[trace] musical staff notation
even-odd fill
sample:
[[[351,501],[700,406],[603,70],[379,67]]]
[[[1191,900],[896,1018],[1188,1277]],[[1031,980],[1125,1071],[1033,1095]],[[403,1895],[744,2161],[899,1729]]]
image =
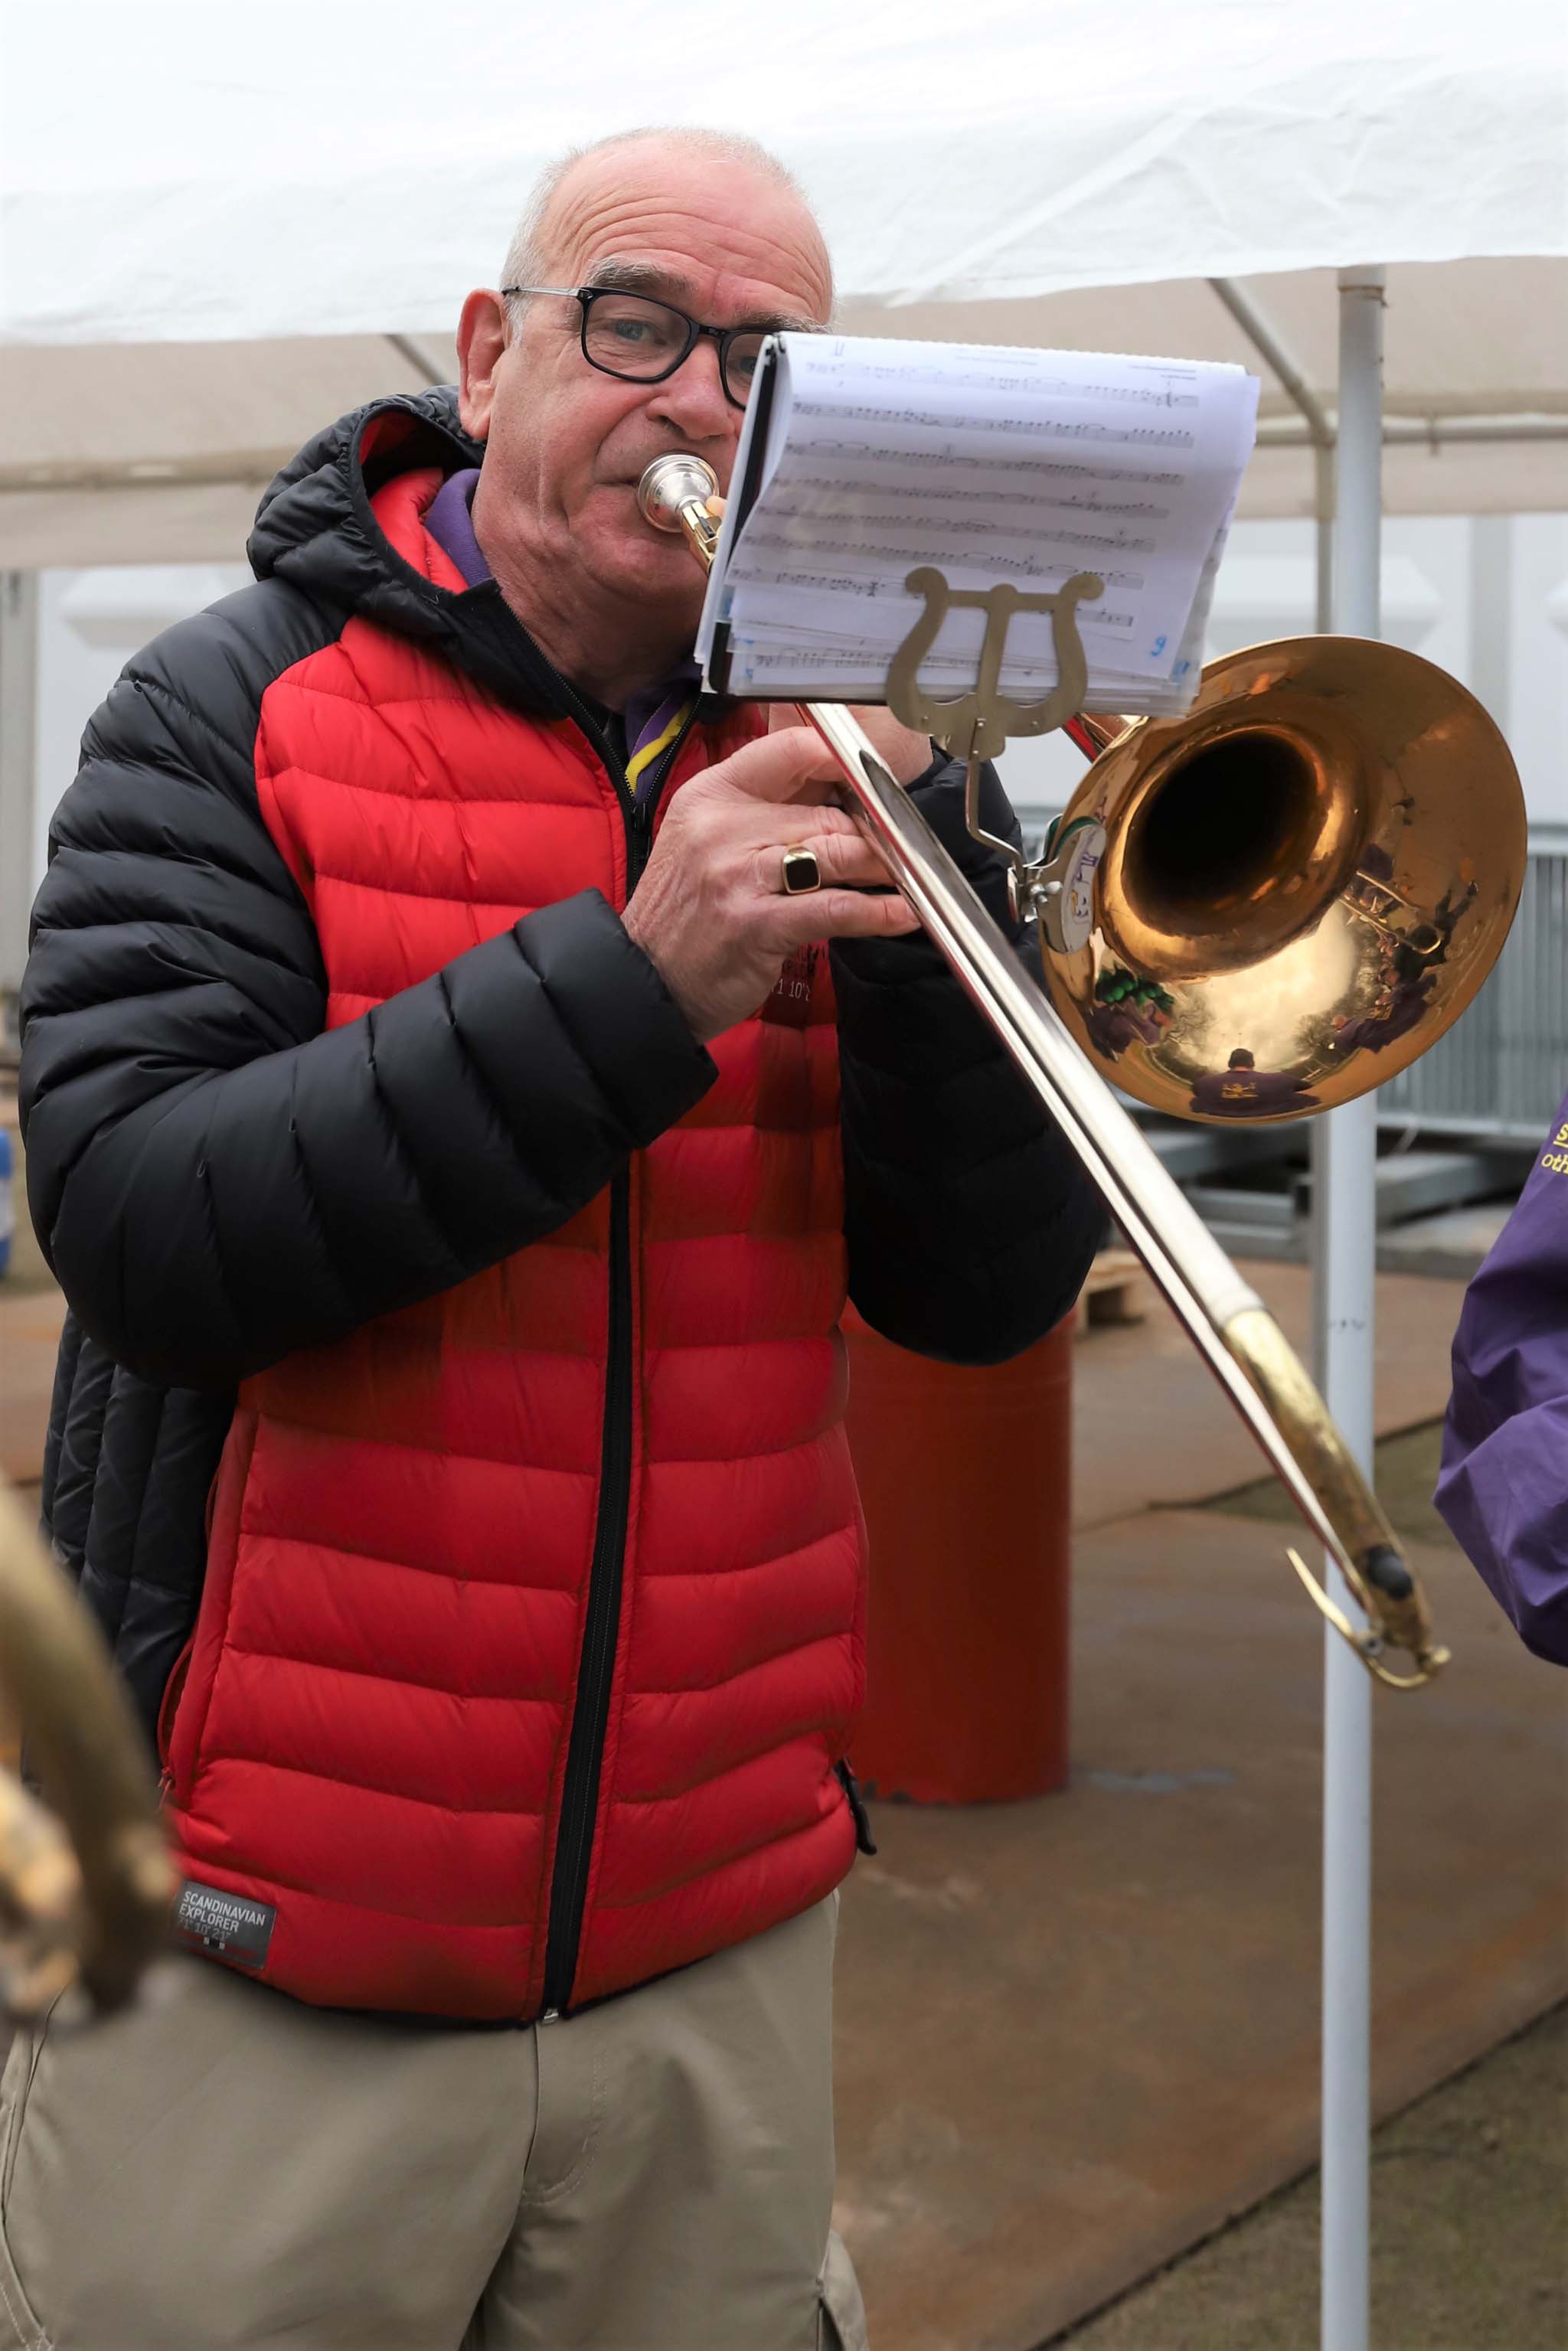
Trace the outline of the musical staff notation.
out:
[[[734,479],[751,490],[731,503],[710,583],[697,653],[710,666],[716,653],[728,692],[880,700],[889,662],[919,611],[904,579],[923,563],[939,569],[956,591],[983,590],[1005,582],[1048,594],[1076,572],[1097,575],[1104,592],[1077,612],[1090,670],[1089,708],[1174,711],[1186,707],[1196,684],[1212,581],[1253,434],[1258,384],[1239,368],[1158,359],[793,334],[777,338],[748,411]],[[1056,683],[1055,653],[1048,617],[1025,613],[1014,620],[1001,679],[1006,693],[1035,696]],[[924,665],[935,686],[972,683],[981,637],[978,613],[953,610]]]

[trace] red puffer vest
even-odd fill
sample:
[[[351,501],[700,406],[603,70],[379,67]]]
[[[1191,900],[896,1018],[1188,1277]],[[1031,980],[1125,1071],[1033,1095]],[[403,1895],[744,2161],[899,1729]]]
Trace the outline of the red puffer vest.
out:
[[[844,1754],[862,1677],[862,1527],[843,1430],[843,1258],[835,1037],[825,955],[798,957],[759,1014],[716,1042],[719,1078],[700,1104],[556,1234],[445,1294],[246,1382],[214,1493],[209,1567],[193,1649],[165,1708],[166,1794],[182,1868],[230,1904],[226,1956],[308,2001],[480,2019],[527,2018],[629,1987],[769,1928],[826,1895],[850,1865],[855,1830],[833,1766]],[[267,690],[256,748],[262,812],[312,910],[329,985],[329,1025],[350,1021],[530,911],[592,885],[618,908],[628,894],[628,833],[618,792],[576,727],[513,712],[419,645],[358,620]],[[397,550],[444,588],[464,584],[420,521],[438,476],[411,472],[377,495],[376,517]],[[757,730],[753,711],[688,737],[663,795]]]

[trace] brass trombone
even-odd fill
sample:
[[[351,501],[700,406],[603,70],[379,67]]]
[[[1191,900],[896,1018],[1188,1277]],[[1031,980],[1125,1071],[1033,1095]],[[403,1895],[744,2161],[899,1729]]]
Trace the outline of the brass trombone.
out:
[[[13,1493],[0,1480],[0,1703],[13,1724],[25,1716],[30,1749],[56,1813],[44,1808],[9,1774],[0,1772],[0,2013],[22,2022],[36,2019],[78,1980],[99,2009],[113,2009],[130,1997],[143,1967],[164,1936],[174,1886],[141,1742],[96,1628],[35,1535]]]
[[[1367,1616],[1365,1630],[1351,1624],[1293,1549],[1288,1555],[1313,1601],[1376,1678],[1394,1688],[1419,1687],[1446,1663],[1421,1589],[1372,1489],[1281,1329],[1223,1252],[1105,1081],[1176,1115],[1217,1123],[1293,1118],[1354,1097],[1396,1072],[1458,1019],[1501,949],[1523,880],[1526,822],[1517,773],[1500,732],[1465,689],[1416,655],[1357,640],[1311,638],[1263,646],[1214,664],[1184,720],[1070,724],[1094,762],[1038,861],[1008,846],[1015,908],[1036,921],[1045,987],[1031,983],[1005,936],[845,707],[826,703],[800,708],[831,751],[897,884],[1080,1157],[1115,1217]],[[716,479],[701,459],[671,455],[643,471],[638,507],[652,527],[682,534],[706,569],[717,548]],[[970,828],[979,833],[974,785],[983,745],[969,740]],[[1412,1661],[1405,1673],[1385,1662],[1391,1646]]]

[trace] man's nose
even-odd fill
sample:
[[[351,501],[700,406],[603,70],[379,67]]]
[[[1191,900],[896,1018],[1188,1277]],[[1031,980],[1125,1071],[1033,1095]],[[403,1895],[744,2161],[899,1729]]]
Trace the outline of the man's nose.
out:
[[[710,440],[733,436],[737,431],[744,413],[728,401],[724,388],[717,344],[703,336],[674,373],[654,387],[648,409],[653,416],[670,424],[678,435]]]

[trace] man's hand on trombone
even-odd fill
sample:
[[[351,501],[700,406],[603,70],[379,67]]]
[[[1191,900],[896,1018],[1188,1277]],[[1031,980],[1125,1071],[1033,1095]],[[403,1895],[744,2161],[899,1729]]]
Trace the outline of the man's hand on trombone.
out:
[[[696,1034],[705,1042],[755,1012],[777,981],[786,956],[804,944],[834,937],[892,937],[917,928],[915,914],[892,886],[884,862],[841,801],[836,767],[815,733],[800,724],[785,724],[687,782],[673,800],[624,920],[626,932],[652,960]],[[880,710],[857,713],[900,781],[911,780],[930,764],[930,747]],[[785,861],[803,853],[815,863],[816,880],[787,886]]]

